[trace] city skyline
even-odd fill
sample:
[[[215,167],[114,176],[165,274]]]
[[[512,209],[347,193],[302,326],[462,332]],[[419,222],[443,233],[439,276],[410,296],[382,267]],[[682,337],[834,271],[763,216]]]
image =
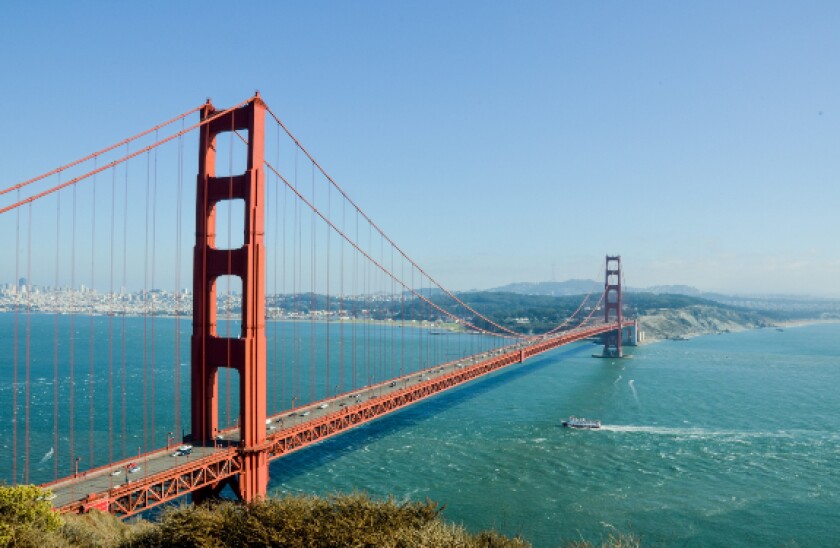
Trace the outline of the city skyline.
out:
[[[483,3],[400,5],[378,2],[311,6],[259,4],[249,32],[215,33],[194,16],[223,11],[224,4],[185,2],[155,10],[104,3],[6,6],[0,28],[0,66],[16,83],[1,89],[3,135],[3,188],[75,159],[211,98],[218,106],[234,105],[258,90],[334,178],[407,253],[450,290],[486,289],[511,283],[598,277],[604,254],[621,253],[628,286],[682,284],[729,294],[786,294],[840,297],[840,256],[835,208],[840,201],[840,59],[840,39],[834,29],[840,7],[831,2],[676,5],[666,3],[578,5],[546,2],[488,5]]]

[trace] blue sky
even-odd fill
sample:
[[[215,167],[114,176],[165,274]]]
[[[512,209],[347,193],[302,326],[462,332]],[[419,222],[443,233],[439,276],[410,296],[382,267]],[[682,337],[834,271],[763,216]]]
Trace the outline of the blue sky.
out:
[[[215,2],[5,2],[0,8],[0,178],[3,188],[91,152],[212,98],[218,107],[239,102],[257,90],[337,181],[399,245],[447,287],[454,289],[488,288],[512,282],[601,276],[599,267],[606,253],[621,253],[627,283],[634,286],[675,283],[723,292],[840,295],[840,2],[349,2],[249,2],[246,8]]]

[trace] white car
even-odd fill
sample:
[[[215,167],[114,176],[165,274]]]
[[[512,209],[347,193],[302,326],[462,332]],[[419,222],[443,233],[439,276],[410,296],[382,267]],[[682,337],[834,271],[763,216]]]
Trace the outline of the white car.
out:
[[[183,445],[179,447],[178,448],[171,456],[175,457],[182,456],[190,455],[193,448],[193,446],[189,445]]]

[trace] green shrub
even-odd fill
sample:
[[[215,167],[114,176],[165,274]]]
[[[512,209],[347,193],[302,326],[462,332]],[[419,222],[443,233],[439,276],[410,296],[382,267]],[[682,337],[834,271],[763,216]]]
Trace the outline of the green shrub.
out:
[[[246,505],[229,502],[195,508],[182,507],[165,512],[155,526],[124,541],[124,546],[179,546],[184,547],[237,546],[281,546],[293,548],[328,546],[384,547],[382,548],[460,546],[467,548],[528,546],[523,541],[508,539],[495,533],[483,533],[474,537],[461,527],[445,524],[439,517],[442,508],[432,501],[398,503],[392,499],[379,502],[361,494],[325,497],[303,496],[268,499]]]
[[[48,499],[49,491],[45,492],[35,486],[27,485],[17,486],[0,486],[0,546],[15,546],[28,545],[33,542],[37,544],[39,536],[58,530],[62,523],[60,518],[52,509],[52,505]]]
[[[375,501],[363,494],[339,495],[329,497],[299,496],[263,500],[249,504],[218,502],[209,505],[174,507],[163,512],[157,522],[126,523],[110,515],[96,511],[87,514],[59,516],[39,488],[32,486],[0,487],[0,548],[7,546],[45,548],[84,547],[225,547],[280,546],[294,548],[331,547],[424,548],[452,547],[475,548],[521,548],[529,545],[521,539],[510,539],[495,532],[483,532],[474,536],[461,526],[445,523],[440,517],[442,508],[432,501],[418,502]]]

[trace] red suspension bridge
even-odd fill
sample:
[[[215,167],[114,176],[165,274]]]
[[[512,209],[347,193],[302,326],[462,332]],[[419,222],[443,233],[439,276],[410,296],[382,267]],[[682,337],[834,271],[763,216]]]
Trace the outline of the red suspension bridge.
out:
[[[571,314],[545,333],[524,336],[487,317],[431,277],[379,228],[325,171],[258,95],[241,104],[219,111],[209,102],[94,154],[0,191],[0,221],[6,282],[0,293],[0,406],[3,415],[0,478],[12,483],[40,483],[52,490],[54,506],[68,512],[96,508],[126,517],[190,493],[195,501],[219,494],[227,486],[246,501],[266,494],[270,461],[476,378],[569,343],[597,336],[604,337],[604,357],[621,357],[623,339],[636,328],[622,317],[621,258],[607,255],[603,291],[592,290]],[[184,153],[198,148],[198,160]]]

